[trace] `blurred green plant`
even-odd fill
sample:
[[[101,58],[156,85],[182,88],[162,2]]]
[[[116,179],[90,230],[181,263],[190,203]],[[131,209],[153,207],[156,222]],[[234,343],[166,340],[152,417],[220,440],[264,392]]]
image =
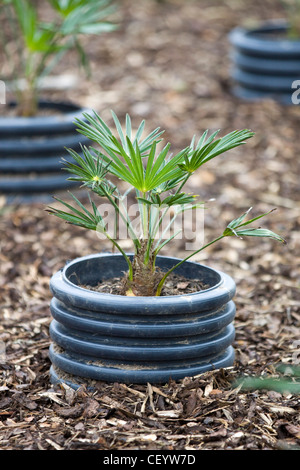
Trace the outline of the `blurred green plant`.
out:
[[[0,16],[2,23],[0,30],[0,42],[6,59],[10,77],[14,82],[15,89],[18,106],[18,114],[24,116],[31,116],[36,114],[39,97],[39,83],[40,79],[50,74],[53,69],[68,51],[72,50],[76,51],[79,63],[84,67],[85,71],[89,74],[89,63],[82,37],[86,35],[96,35],[114,30],[117,26],[109,19],[116,9],[110,0],[44,0],[39,2],[30,0],[3,0],[0,4]],[[41,18],[45,12],[49,12],[49,6],[51,19],[47,21]]]
[[[282,237],[267,229],[255,228],[249,225],[268,214],[263,214],[246,221],[249,210],[228,224],[222,235],[188,255],[166,273],[160,273],[156,268],[156,258],[161,249],[175,237],[176,233],[163,241],[157,235],[168,212],[173,211],[169,227],[175,222],[177,216],[186,210],[192,210],[202,205],[196,201],[196,196],[182,191],[189,178],[204,164],[216,157],[243,144],[255,134],[247,129],[234,131],[222,137],[218,137],[219,131],[214,132],[209,137],[207,129],[196,143],[194,136],[188,146],[174,155],[170,153],[170,142],[158,150],[162,133],[158,127],[144,138],[142,136],[146,121],[142,121],[134,135],[132,131],[131,117],[127,114],[124,129],[116,115],[112,113],[117,132],[116,136],[98,114],[84,113],[86,121],[76,120],[81,133],[100,146],[100,150],[93,147],[82,147],[83,157],[73,150],[69,150],[74,162],[66,162],[66,170],[73,175],[68,179],[79,182],[92,193],[107,200],[111,205],[112,210],[121,215],[126,225],[134,247],[134,257],[132,262],[116,240],[111,237],[107,230],[106,224],[95,203],[91,200],[91,210],[89,210],[73,195],[76,207],[57,198],[70,212],[51,207],[49,212],[70,223],[84,228],[102,232],[124,256],[128,264],[128,274],[126,279],[125,292],[129,295],[160,295],[164,284],[168,276],[185,261],[221,239],[232,236],[241,237],[265,237],[284,242]],[[139,224],[142,233],[137,234],[128,213],[120,210],[124,198],[130,191],[134,191],[139,210]],[[109,173],[129,186],[124,194],[106,177]]]
[[[295,40],[300,39],[300,0],[280,0],[281,3],[285,9],[289,26],[288,32],[289,38]]]
[[[277,373],[278,371],[278,376],[274,376],[268,377],[269,376],[253,377],[243,377],[239,379],[235,382],[234,387],[240,387],[244,390],[269,390],[276,391],[282,394],[285,393],[296,394],[296,395],[300,394],[300,367],[296,365],[279,364],[276,368]]]

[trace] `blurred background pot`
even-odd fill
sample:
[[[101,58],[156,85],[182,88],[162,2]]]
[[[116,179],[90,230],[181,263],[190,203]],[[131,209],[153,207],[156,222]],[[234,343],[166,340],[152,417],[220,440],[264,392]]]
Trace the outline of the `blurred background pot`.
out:
[[[87,110],[75,104],[61,102],[39,101],[40,114],[32,117],[6,116],[0,116],[0,194],[14,200],[23,199],[48,200],[55,191],[63,190],[75,185],[67,179],[66,172],[62,172],[62,158],[70,160],[70,156],[65,147],[71,147],[80,152],[80,143],[84,145],[90,141],[76,131],[75,118],[84,119],[83,114]],[[15,103],[11,103],[11,107],[15,107]]]
[[[81,285],[94,286],[100,281],[116,277],[120,277],[127,268],[127,264],[122,255],[98,254],[75,259],[51,277],[50,287],[54,297],[51,302],[51,311],[53,318],[50,327],[51,344],[50,351],[52,383],[64,382],[74,387],[87,379],[111,382],[134,383],[167,383],[170,378],[176,380],[189,376],[193,376],[209,370],[232,366],[234,361],[234,351],[232,345],[235,334],[233,323],[235,312],[235,305],[232,299],[235,293],[235,282],[226,274],[190,261],[185,262],[176,270],[176,274],[192,279],[200,279],[209,287],[205,290],[190,294],[155,297],[132,297],[96,292]],[[177,263],[179,259],[161,256],[157,258],[157,265],[163,270],[169,269]]]
[[[251,29],[235,28],[229,35],[229,39],[233,47],[232,54],[232,76],[234,83],[233,91],[236,96],[246,100],[252,101],[270,98],[287,105],[293,104],[292,97],[294,92],[293,85],[295,81],[300,79],[300,39],[291,40],[288,36],[288,22],[282,21],[268,22],[255,29]]]
[[[117,25],[113,19],[117,9],[111,0],[94,0],[89,2],[77,1],[42,1],[20,0],[0,2],[0,14],[3,25],[0,36],[0,45],[2,65],[2,82],[8,83],[8,89],[16,102],[11,104],[14,113],[9,112],[0,118],[0,194],[5,195],[7,200],[19,201],[32,200],[39,202],[44,199],[49,200],[49,194],[70,187],[70,183],[61,171],[61,159],[69,154],[63,148],[68,147],[79,150],[79,142],[86,143],[84,138],[76,133],[74,122],[75,117],[82,119],[82,110],[80,106],[67,103],[55,103],[43,101],[43,91],[46,79],[53,78],[53,72],[60,62],[63,69],[68,66],[64,55],[70,55],[85,72],[88,78],[92,75],[87,50],[89,48],[83,38],[92,37],[96,40],[103,33],[107,33],[116,29]],[[60,86],[64,88],[60,80]]]

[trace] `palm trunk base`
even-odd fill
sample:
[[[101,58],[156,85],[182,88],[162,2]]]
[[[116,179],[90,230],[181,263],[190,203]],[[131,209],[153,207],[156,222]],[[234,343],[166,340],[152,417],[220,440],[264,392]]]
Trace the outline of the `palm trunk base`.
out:
[[[156,294],[157,287],[163,275],[153,264],[154,260],[152,252],[149,257],[149,260],[145,264],[146,243],[143,243],[139,251],[134,257],[132,265],[133,273],[132,280],[126,276],[124,283],[124,292],[126,295],[141,296],[155,296]]]

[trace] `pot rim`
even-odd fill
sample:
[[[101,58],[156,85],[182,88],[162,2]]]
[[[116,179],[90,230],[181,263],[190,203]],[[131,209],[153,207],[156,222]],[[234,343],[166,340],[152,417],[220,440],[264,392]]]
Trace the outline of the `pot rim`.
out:
[[[292,55],[293,54],[300,54],[300,40],[292,40],[288,38],[280,39],[273,39],[255,36],[258,34],[266,34],[277,31],[286,31],[288,27],[287,21],[283,20],[271,20],[263,23],[260,26],[251,28],[237,27],[232,30],[229,34],[229,40],[234,46],[249,52],[254,51],[257,53],[263,54],[267,53]]]
[[[83,291],[94,292],[98,295],[102,295],[109,296],[124,298],[130,298],[123,295],[117,294],[104,293],[90,290],[80,286],[78,286],[68,279],[67,274],[68,269],[73,265],[79,262],[87,259],[91,259],[97,257],[102,257],[111,256],[118,257],[123,260],[122,254],[100,253],[96,255],[88,255],[83,257],[77,258],[68,263],[64,268],[62,274],[65,281],[70,285],[75,286]],[[218,274],[220,278],[218,283],[206,289],[196,292],[184,294],[170,295],[166,295],[160,298],[170,297],[172,298],[182,296],[186,296],[202,294],[217,288],[222,284],[222,273],[212,268],[202,265],[206,269],[214,272]],[[157,256],[157,259],[162,258],[170,259],[175,261],[181,261],[181,259],[179,258],[167,256]],[[187,261],[184,263],[188,263],[191,265],[195,265],[199,266],[199,263],[191,261]],[[149,296],[137,296],[140,298],[145,299],[149,299]],[[126,255],[132,256],[131,253]],[[133,297],[135,300],[137,297]],[[150,297],[152,298],[156,296]]]
[[[94,258],[101,258],[110,256],[123,258],[122,254],[102,253],[97,254],[93,254],[77,258],[67,263],[62,269],[52,276],[50,283],[50,289],[55,297],[63,302],[68,302],[80,308],[84,308],[88,303],[92,310],[107,311],[125,314],[129,312],[133,313],[137,313],[143,310],[144,314],[152,314],[161,311],[163,307],[170,314],[174,313],[174,308],[191,313],[198,310],[200,304],[208,303],[210,308],[214,303],[217,307],[221,302],[225,304],[232,299],[235,294],[236,285],[232,278],[224,272],[203,265],[192,261],[186,261],[190,266],[197,265],[215,274],[219,277],[219,281],[214,285],[207,289],[193,293],[175,295],[159,296],[149,296],[129,297],[117,294],[103,293],[94,291],[78,286],[68,279],[67,271],[71,269],[74,264]],[[158,256],[158,259],[169,259],[177,262],[182,259],[166,256]]]
[[[0,115],[0,135],[5,136],[13,134],[22,135],[38,135],[45,132],[49,134],[50,132],[55,133],[64,133],[71,130],[74,130],[74,120],[77,118],[83,119],[83,113],[91,112],[92,111],[88,108],[72,102],[44,100],[40,99],[38,105],[42,108],[56,109],[60,110],[62,114],[58,115],[25,117],[21,116],[16,116],[12,117]],[[13,107],[15,102],[11,101]]]

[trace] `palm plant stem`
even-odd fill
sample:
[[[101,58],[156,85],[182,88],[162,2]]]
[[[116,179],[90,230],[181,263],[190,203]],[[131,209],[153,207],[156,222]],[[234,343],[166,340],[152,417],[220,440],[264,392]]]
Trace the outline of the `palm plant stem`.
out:
[[[199,249],[193,252],[175,265],[168,271],[166,272],[160,281],[157,288],[155,296],[160,296],[162,288],[168,276],[177,268],[192,257],[208,247],[226,237],[222,234],[221,236],[215,239],[207,244],[203,246]]]

